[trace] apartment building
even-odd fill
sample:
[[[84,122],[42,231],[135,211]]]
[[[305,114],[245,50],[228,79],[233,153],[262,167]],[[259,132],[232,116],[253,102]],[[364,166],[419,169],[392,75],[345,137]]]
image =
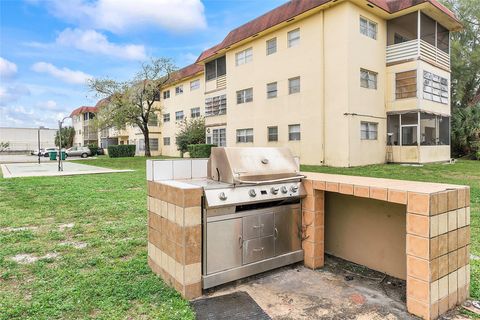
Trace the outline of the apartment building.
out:
[[[179,156],[175,143],[175,135],[183,118],[205,116],[207,142],[222,146],[288,146],[303,164],[323,164],[331,166],[354,166],[388,162],[419,163],[447,161],[450,157],[450,33],[462,27],[450,10],[434,0],[293,0],[231,31],[221,43],[201,53],[195,63],[178,71],[161,94],[158,102],[161,109],[159,134],[158,155]]]
[[[98,132],[95,126],[93,121],[98,110],[96,107],[88,106],[82,106],[77,108],[71,112],[70,116],[72,120],[72,125],[75,131],[73,146],[88,146],[89,144],[93,144],[98,145]]]
[[[334,166],[353,166],[387,162],[408,162],[417,163],[445,161],[450,158],[450,78],[449,33],[462,27],[450,11],[434,0],[428,1],[291,1],[230,32],[221,43],[201,54],[196,63],[205,65],[205,101],[208,106],[210,96],[225,96],[225,110],[218,115],[206,114],[208,129],[225,129],[226,146],[266,146],[287,145],[306,164],[324,164]]]

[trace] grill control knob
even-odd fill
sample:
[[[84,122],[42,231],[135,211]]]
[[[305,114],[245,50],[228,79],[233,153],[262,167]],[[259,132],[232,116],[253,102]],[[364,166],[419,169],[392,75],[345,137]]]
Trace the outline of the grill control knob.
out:
[[[290,189],[292,193],[293,191],[293,193],[297,192],[298,188],[298,186],[294,185],[292,185]]]
[[[227,197],[225,193],[223,192],[221,192],[218,197],[219,197],[219,199],[223,201],[227,200]]]
[[[277,187],[272,187],[270,191],[271,191],[271,193],[275,195],[279,192],[279,188]]]
[[[286,186],[282,186],[281,191],[281,192],[285,194],[289,191],[288,190]]]
[[[255,197],[256,195],[256,191],[254,189],[250,189],[248,193],[250,197]]]

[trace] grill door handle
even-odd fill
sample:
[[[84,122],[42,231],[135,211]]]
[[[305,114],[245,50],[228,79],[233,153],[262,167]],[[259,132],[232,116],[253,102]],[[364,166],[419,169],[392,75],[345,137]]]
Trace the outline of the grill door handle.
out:
[[[278,230],[275,226],[274,231],[274,238],[277,239],[278,237]]]
[[[243,241],[241,240],[243,240],[241,235],[240,235],[238,240],[239,242],[239,247],[240,249],[243,248]]]

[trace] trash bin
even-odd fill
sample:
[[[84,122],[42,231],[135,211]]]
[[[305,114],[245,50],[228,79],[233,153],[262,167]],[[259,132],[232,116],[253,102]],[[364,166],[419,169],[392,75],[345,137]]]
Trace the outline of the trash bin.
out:
[[[57,152],[55,151],[51,151],[50,153],[49,151],[49,156],[50,160],[56,160],[57,158]]]
[[[61,151],[61,160],[65,160],[66,158],[66,152],[65,151]]]

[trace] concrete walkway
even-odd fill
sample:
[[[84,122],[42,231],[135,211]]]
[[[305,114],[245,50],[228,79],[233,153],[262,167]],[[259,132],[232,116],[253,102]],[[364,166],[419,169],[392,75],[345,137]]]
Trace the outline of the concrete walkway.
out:
[[[118,170],[99,167],[69,162],[63,162],[63,171],[59,172],[58,169],[58,163],[54,162],[44,163],[39,164],[35,163],[20,163],[2,164],[0,165],[3,173],[3,178],[29,177],[52,176],[67,176],[71,175],[94,174],[107,173],[126,172],[130,172],[134,170]]]

